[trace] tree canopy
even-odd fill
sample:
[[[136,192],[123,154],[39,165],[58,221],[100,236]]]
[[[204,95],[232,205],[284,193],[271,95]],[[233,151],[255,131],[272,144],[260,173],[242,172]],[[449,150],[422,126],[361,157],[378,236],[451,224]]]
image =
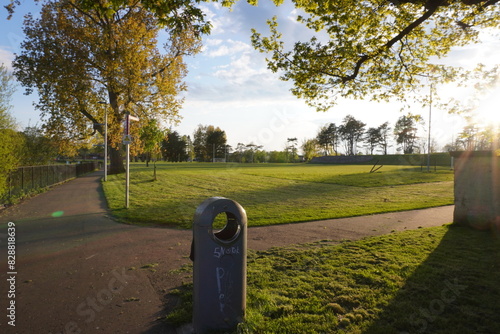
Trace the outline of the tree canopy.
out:
[[[165,137],[162,143],[162,156],[165,161],[176,162],[186,161],[190,158],[187,151],[188,149],[188,139],[186,136],[182,136],[176,131],[172,131]]]
[[[198,161],[214,161],[215,158],[222,158],[225,156],[227,139],[225,131],[221,130],[219,127],[215,127],[212,125],[205,126],[200,124],[195,131],[193,137],[193,142],[195,157]]]
[[[357,144],[363,137],[365,130],[366,124],[355,118],[351,115],[347,115],[343,120],[343,123],[339,126],[338,131],[340,137],[344,142],[346,153],[348,155],[357,155]]]
[[[14,79],[2,62],[0,65],[0,129],[15,129],[15,120],[10,113],[11,105],[11,99],[15,89]]]
[[[157,46],[157,39],[162,21],[141,5],[139,1],[90,1],[67,0],[63,1],[47,1],[44,5],[39,19],[27,16],[24,29],[26,38],[22,44],[22,51],[14,60],[15,74],[28,93],[36,89],[40,98],[37,107],[42,112],[47,132],[61,143],[72,143],[82,137],[87,137],[96,131],[104,133],[104,108],[108,108],[108,138],[110,146],[111,163],[110,174],[123,171],[120,147],[123,134],[121,126],[127,112],[138,116],[141,124],[132,128],[134,136],[138,138],[140,126],[152,119],[174,122],[178,120],[178,113],[183,100],[177,95],[187,88],[182,81],[187,72],[182,56],[198,52],[200,44],[196,29],[191,29],[186,22],[185,30],[167,29],[170,39],[161,52]],[[104,101],[110,104],[100,104]]]
[[[17,167],[21,159],[20,152],[23,144],[24,144],[22,136],[16,131],[16,123],[14,118],[9,112],[11,107],[10,102],[15,89],[14,80],[12,76],[4,65],[0,63],[0,156],[2,157],[0,160],[0,197],[7,189],[7,178],[10,172]]]
[[[479,31],[486,29],[499,29],[500,7],[497,0],[372,0],[361,2],[340,0],[292,0],[296,7],[304,12],[296,20],[310,30],[312,37],[307,41],[298,41],[292,46],[285,43],[278,29],[278,20],[275,16],[269,22],[270,36],[263,36],[253,29],[252,43],[257,50],[271,54],[267,60],[270,70],[281,73],[281,79],[293,83],[292,93],[319,110],[326,110],[334,105],[339,97],[368,98],[375,100],[386,100],[394,98],[404,101],[409,97],[406,93],[420,89],[431,76],[434,82],[446,82],[459,76],[460,70],[448,66],[432,64],[433,59],[444,57],[454,47],[479,42]],[[283,0],[273,0],[278,6]]]
[[[202,10],[196,6],[201,0],[138,0],[134,1],[126,0],[75,0],[71,2],[80,10],[86,12],[93,12],[97,11],[103,16],[110,18],[117,14],[125,8],[132,5],[136,5],[141,7],[153,14],[159,26],[166,26],[179,32],[190,28],[197,34],[206,34],[210,32],[211,24],[205,20]],[[4,6],[8,13],[8,20],[12,17],[17,6],[21,5],[21,0],[11,0],[8,4]],[[46,0],[34,0],[34,2],[43,2]]]
[[[318,144],[319,145],[324,148],[324,154],[327,155],[334,153],[334,154],[338,154],[338,149],[339,139],[340,135],[338,130],[339,130],[335,123],[330,123],[322,127],[321,127],[316,137]]]
[[[149,161],[153,160],[155,162],[159,159],[161,159],[161,146],[162,142],[166,135],[166,131],[162,130],[159,125],[157,119],[150,119],[148,123],[141,128],[140,133],[140,137],[142,146],[142,150],[145,154],[146,163],[149,165]]]
[[[21,162],[23,166],[47,165],[57,156],[57,148],[54,142],[49,139],[43,132],[41,128],[37,126],[30,126],[23,129],[22,135],[24,144],[21,151]]]
[[[394,133],[397,143],[402,145],[402,149],[404,154],[410,154],[414,153],[415,147],[417,143],[418,138],[417,133],[418,129],[417,128],[418,123],[421,122],[421,115],[416,115],[409,114],[400,117],[396,123],[394,129]]]

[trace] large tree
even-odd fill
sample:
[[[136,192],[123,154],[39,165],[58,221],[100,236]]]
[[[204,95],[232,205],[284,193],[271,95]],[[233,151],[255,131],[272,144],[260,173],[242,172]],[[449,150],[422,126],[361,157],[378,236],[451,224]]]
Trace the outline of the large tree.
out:
[[[388,122],[386,122],[375,128],[369,128],[366,132],[365,140],[367,148],[371,151],[370,152],[373,156],[374,150],[378,147],[380,147],[383,154],[387,156],[387,152],[389,145],[389,133],[391,129]]]
[[[392,129],[389,125],[389,122],[385,122],[377,128],[379,133],[379,139],[378,143],[380,146],[384,155],[388,155],[389,139],[389,134]]]
[[[227,140],[225,131],[221,130],[219,127],[215,128],[213,126],[209,126],[207,132],[206,145],[208,154],[210,159],[214,162],[214,159],[219,158],[219,159],[225,157]]]
[[[24,143],[21,158],[22,156],[21,163],[25,166],[43,165],[48,164],[57,157],[57,149],[55,143],[43,133],[43,130],[37,126],[30,126],[25,128],[22,134]]]
[[[0,64],[0,157],[0,198],[7,189],[7,179],[10,172],[18,166],[21,158],[21,151],[24,145],[23,138],[16,130],[16,123],[14,118],[10,113],[11,105],[10,103],[12,95],[15,90],[14,80],[11,74],[3,64]]]
[[[318,144],[319,145],[324,148],[324,155],[328,155],[332,153],[337,154],[337,152],[339,137],[338,128],[335,123],[330,123],[322,127],[321,127],[316,137]]]
[[[408,98],[408,94],[427,84],[430,76],[434,83],[445,82],[454,78],[460,71],[449,67],[432,65],[431,59],[446,56],[453,47],[479,42],[479,31],[486,29],[499,29],[500,6],[497,0],[373,0],[363,1],[325,0],[291,0],[305,14],[297,16],[297,21],[312,31],[309,41],[296,41],[292,46],[285,43],[278,29],[278,21],[276,17],[268,21],[270,28],[270,36],[265,37],[253,29],[252,42],[256,49],[270,54],[267,65],[272,71],[281,73],[281,79],[293,82],[292,92],[319,110],[325,110],[334,105],[338,97],[381,100],[395,98],[404,101]],[[278,5],[284,0],[273,0]]]
[[[219,127],[215,127],[212,125],[205,126],[200,124],[194,133],[194,138],[193,142],[195,157],[198,161],[204,161],[206,162],[213,161],[214,158],[222,158],[225,153],[227,140],[225,131],[221,130]]]
[[[400,117],[397,121],[394,128],[394,133],[396,140],[398,144],[402,145],[402,149],[404,154],[410,154],[414,153],[415,148],[418,137],[417,134],[418,130],[417,126],[420,121],[421,123],[421,115],[416,115],[409,114]]]
[[[339,126],[338,130],[340,137],[344,142],[347,155],[356,155],[357,144],[363,137],[365,129],[366,124],[358,120],[351,115],[347,115],[344,119],[342,124]]]
[[[28,16],[25,22],[26,39],[22,44],[22,51],[14,61],[15,73],[18,79],[27,89],[27,94],[36,89],[40,98],[37,107],[41,111],[46,131],[61,143],[74,141],[78,138],[89,136],[94,130],[104,134],[104,108],[108,108],[108,143],[110,147],[110,174],[123,171],[121,144],[123,133],[121,126],[127,112],[137,115],[141,121],[130,128],[137,139],[140,127],[151,119],[176,122],[182,101],[177,95],[186,88],[182,80],[186,73],[183,56],[197,52],[199,48],[199,34],[202,29],[189,20],[169,21],[168,18],[189,8],[190,2],[172,2],[173,8],[161,20],[138,1],[103,1],[62,0],[45,2],[39,19]],[[161,51],[157,48],[157,38],[162,24],[166,24],[170,38]],[[109,105],[99,104],[105,100]]]
[[[155,181],[156,179],[156,161],[161,158],[161,145],[164,138],[166,134],[165,130],[162,130],[156,119],[151,119],[146,125],[141,128],[140,135],[140,141],[142,145],[141,150],[145,156],[146,166],[149,167],[149,162],[153,160],[155,168]]]
[[[193,146],[194,156],[197,161],[209,161],[209,156],[206,143],[207,141],[207,132],[208,126],[199,124],[193,134]]]
[[[366,132],[365,137],[366,146],[369,150],[371,155],[373,155],[375,149],[378,145],[380,137],[380,132],[379,128],[370,127]]]
[[[188,150],[188,138],[185,136],[180,136],[177,131],[173,131],[168,133],[162,143],[162,153],[164,160],[172,162],[176,162],[187,161],[189,157],[187,150]]]
[[[311,160],[315,157],[320,156],[321,147],[318,143],[318,139],[307,139],[309,140],[305,140],[302,144],[302,148],[304,155],[304,160],[307,162]]]

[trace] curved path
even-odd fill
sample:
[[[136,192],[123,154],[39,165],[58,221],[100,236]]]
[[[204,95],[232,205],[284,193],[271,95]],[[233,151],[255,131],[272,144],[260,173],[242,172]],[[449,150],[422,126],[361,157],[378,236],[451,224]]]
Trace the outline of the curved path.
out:
[[[175,270],[190,262],[188,258],[191,240],[191,231],[160,228],[148,228],[126,225],[114,222],[109,216],[100,183],[102,172],[97,172],[66,183],[0,213],[0,293],[2,297],[0,303],[0,333],[175,333],[175,330],[157,319],[167,314],[172,302],[167,297],[168,291],[181,285],[186,279]],[[272,247],[327,239],[338,240],[349,239],[353,240],[368,236],[390,233],[391,231],[441,225],[452,221],[453,205],[438,208],[314,222],[250,228],[248,232],[248,249],[263,250]],[[15,328],[6,324],[8,301],[4,296],[9,290],[7,260],[7,222],[15,223],[16,240],[15,297],[15,309]]]

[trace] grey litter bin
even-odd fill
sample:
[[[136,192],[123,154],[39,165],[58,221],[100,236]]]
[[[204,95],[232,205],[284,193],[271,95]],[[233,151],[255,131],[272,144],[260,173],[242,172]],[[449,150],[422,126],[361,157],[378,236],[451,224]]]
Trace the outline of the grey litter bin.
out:
[[[246,254],[247,242],[246,238],[247,224],[246,212],[238,203],[229,199],[220,197],[212,197],[203,202],[196,210],[193,226],[193,240],[191,258],[194,262],[193,277],[194,288],[193,293],[193,325],[195,333],[204,333],[209,331],[226,330],[231,330],[236,328],[238,324],[244,320],[246,304]],[[219,231],[214,230],[213,223],[216,216],[225,212],[227,219],[225,227]]]

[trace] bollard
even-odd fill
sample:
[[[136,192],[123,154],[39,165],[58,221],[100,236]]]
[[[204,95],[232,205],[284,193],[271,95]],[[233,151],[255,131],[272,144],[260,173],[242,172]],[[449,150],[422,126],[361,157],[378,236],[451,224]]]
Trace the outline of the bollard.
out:
[[[191,258],[193,262],[193,325],[195,333],[204,333],[212,331],[233,330],[244,320],[246,304],[246,241],[247,219],[245,210],[236,202],[226,198],[218,197],[212,197],[203,202],[196,210],[193,226],[193,240]],[[213,223],[216,216],[225,212],[227,219],[225,227],[219,231],[213,230]]]

